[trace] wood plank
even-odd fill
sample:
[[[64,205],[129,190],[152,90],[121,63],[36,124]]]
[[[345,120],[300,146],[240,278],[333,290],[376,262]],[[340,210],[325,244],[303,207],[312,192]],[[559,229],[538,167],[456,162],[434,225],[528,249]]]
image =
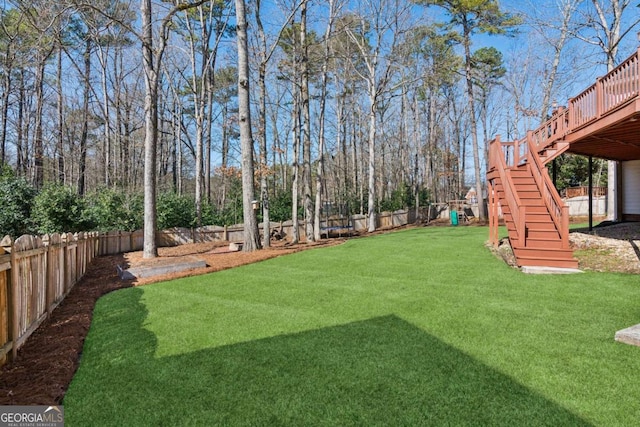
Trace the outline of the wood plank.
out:
[[[44,253],[48,250],[46,248],[42,247],[43,248],[39,248],[21,251],[16,251],[15,256],[17,261],[24,258],[33,257]]]
[[[4,363],[6,360],[6,353],[11,350],[12,344],[10,340],[10,326],[9,308],[10,294],[9,290],[10,282],[10,274],[11,264],[9,260],[9,267],[5,269],[0,270],[0,344],[2,347],[0,350],[0,363]],[[4,249],[0,246],[0,255],[5,253]],[[6,258],[7,256],[3,254],[2,258]]]
[[[0,273],[7,271],[11,269],[11,262],[9,261],[5,262],[1,262],[0,260]]]

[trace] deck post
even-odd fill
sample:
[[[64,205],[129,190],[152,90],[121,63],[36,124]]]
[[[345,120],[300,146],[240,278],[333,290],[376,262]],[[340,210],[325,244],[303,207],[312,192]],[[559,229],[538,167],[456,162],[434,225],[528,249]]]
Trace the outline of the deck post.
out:
[[[600,118],[604,109],[604,88],[603,81],[602,77],[598,77],[596,80],[595,91],[596,89],[596,110],[595,114],[596,118]]]
[[[589,205],[588,207],[589,227],[589,231],[592,231],[593,227],[593,176],[592,178],[593,170],[593,157],[589,155],[588,160],[588,201]]]
[[[492,246],[497,247],[497,231],[496,222],[497,222],[495,205],[496,203],[493,185],[491,181],[488,181],[489,208],[489,241]]]

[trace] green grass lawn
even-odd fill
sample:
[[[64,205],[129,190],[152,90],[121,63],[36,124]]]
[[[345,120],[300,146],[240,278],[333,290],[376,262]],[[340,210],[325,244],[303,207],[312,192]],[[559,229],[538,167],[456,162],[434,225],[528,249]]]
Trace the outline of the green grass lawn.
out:
[[[81,364],[64,400],[67,425],[206,425],[407,425],[549,425],[637,425],[640,419],[640,348],[613,342],[615,331],[640,322],[640,277],[633,275],[593,273],[550,276],[525,275],[499,261],[483,245],[489,232],[481,227],[440,227],[418,229],[348,241],[344,245],[307,251],[227,271],[114,292],[99,300],[85,345]]]

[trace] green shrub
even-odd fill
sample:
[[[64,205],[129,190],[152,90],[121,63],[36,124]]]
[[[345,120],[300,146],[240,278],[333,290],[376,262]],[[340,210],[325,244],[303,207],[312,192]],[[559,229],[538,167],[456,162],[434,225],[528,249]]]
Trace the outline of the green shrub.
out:
[[[292,196],[291,192],[287,191],[275,195],[269,202],[270,210],[269,214],[270,216],[270,220],[276,222],[280,222],[290,220],[292,216]]]
[[[403,184],[391,193],[390,197],[383,200],[379,203],[380,211],[386,211],[390,212],[415,207],[415,195],[412,187],[406,184]],[[423,188],[420,189],[418,194],[420,206],[427,206],[429,203],[429,191]]]
[[[143,225],[143,195],[135,193],[131,194],[115,189],[104,188],[95,191],[87,196],[85,213],[86,223],[91,225],[92,229],[103,231],[117,230],[130,231],[141,229]]]
[[[91,226],[85,222],[84,207],[84,201],[72,188],[59,184],[48,184],[35,198],[31,218],[38,233],[72,232],[85,231]]]
[[[6,235],[16,238],[23,234],[31,232],[32,225],[30,220],[32,204],[36,193],[35,189],[22,177],[16,177],[14,173],[7,167],[1,171],[0,176],[0,238]]]
[[[158,229],[165,229],[175,227],[193,227],[197,221],[195,209],[195,202],[192,196],[181,195],[171,192],[159,194],[157,202],[157,225]]]

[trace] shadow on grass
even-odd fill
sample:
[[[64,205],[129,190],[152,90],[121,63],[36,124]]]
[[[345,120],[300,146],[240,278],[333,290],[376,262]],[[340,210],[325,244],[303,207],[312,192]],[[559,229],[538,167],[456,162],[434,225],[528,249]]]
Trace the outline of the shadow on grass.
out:
[[[154,357],[156,337],[142,326],[146,316],[146,308],[138,301],[142,291],[130,288],[118,308],[96,316],[83,361],[64,401],[68,425],[412,425],[590,425],[562,407],[396,316],[390,315],[333,327],[264,339],[161,358]],[[112,325],[128,325],[116,332],[107,332]]]

